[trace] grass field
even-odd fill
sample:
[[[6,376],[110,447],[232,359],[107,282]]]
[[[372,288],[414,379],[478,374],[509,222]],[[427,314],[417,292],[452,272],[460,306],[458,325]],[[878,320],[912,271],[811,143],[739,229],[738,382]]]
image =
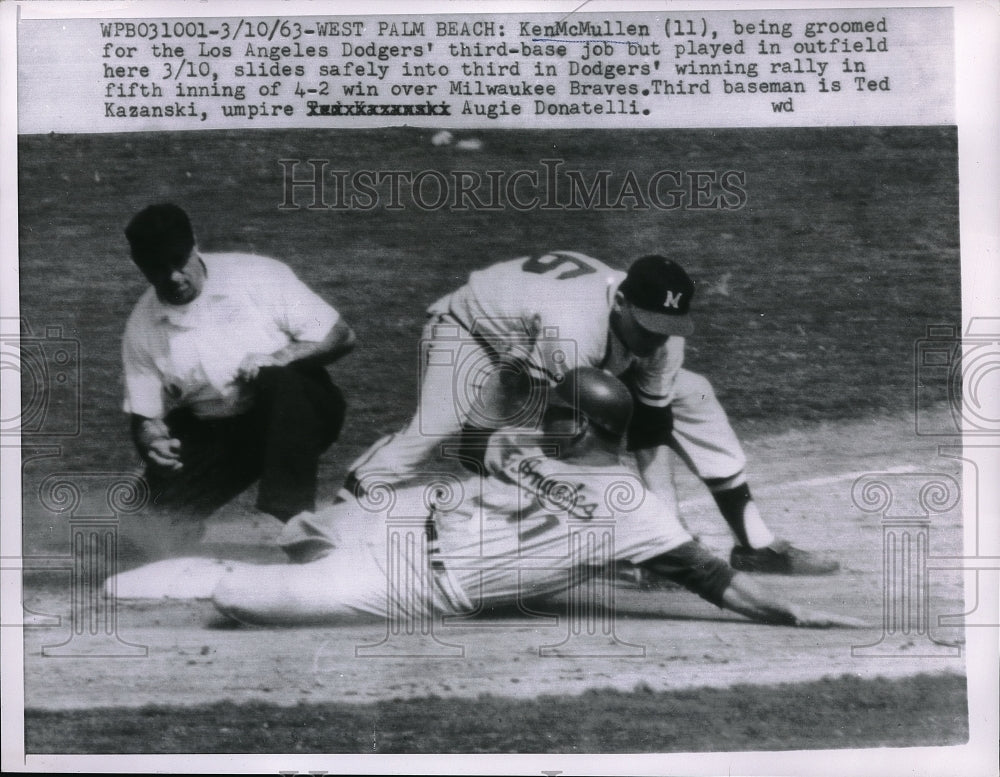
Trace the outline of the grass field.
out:
[[[642,686],[633,692],[589,691],[578,697],[543,696],[513,705],[507,699],[485,696],[472,701],[450,699],[388,700],[372,704],[277,705],[220,703],[192,708],[148,707],[137,710],[101,709],[82,715],[78,712],[29,712],[27,719],[29,753],[441,753],[607,753],[790,750],[838,747],[920,746],[961,744],[968,736],[964,678],[955,675],[921,676],[910,679],[862,681],[849,676],[810,683],[658,693]]]
[[[800,428],[913,413],[914,345],[930,325],[960,323],[956,131],[948,127],[697,131],[481,132],[482,152],[433,147],[425,130],[221,132],[132,135],[22,137],[19,142],[21,315],[37,338],[52,326],[80,344],[80,434],[25,440],[24,495],[25,555],[67,552],[66,519],[43,510],[35,489],[46,473],[130,471],[137,463],[120,409],[120,337],[126,316],[145,284],[129,260],[122,230],[130,215],[150,202],[172,200],[190,211],[204,250],[246,250],[280,258],[339,309],[359,335],[359,350],[331,369],[351,405],[342,440],[323,458],[321,501],[333,497],[347,464],[378,436],[405,423],[415,407],[417,342],[426,305],[463,282],[469,271],[500,260],[556,248],[581,250],[622,268],[641,253],[662,252],[681,261],[700,285],[694,306],[698,330],[688,342],[687,366],[710,377],[738,432],[751,438]],[[740,210],[517,211],[279,210],[283,196],[281,159],[327,159],[336,170],[534,170],[553,157],[588,176],[598,170],[633,171],[641,181],[660,170],[744,170],[748,203]],[[415,707],[328,708],[325,716],[355,715],[341,739],[302,727],[318,710],[275,711],[266,707],[212,704],[182,713],[165,708],[142,713],[172,723],[165,740],[135,743],[128,720],[96,736],[107,710],[74,713],[71,721],[41,710],[28,715],[29,743],[40,752],[93,747],[109,752],[208,751],[251,746],[245,738],[211,736],[206,730],[274,722],[257,746],[349,751],[366,745],[360,735],[374,715],[393,731],[379,752],[466,747],[463,730],[502,732],[510,752],[552,749],[523,705],[499,699],[462,709],[433,699]],[[755,689],[741,714],[759,721],[731,740],[706,738],[704,748],[875,746],[888,743],[863,723],[878,697],[903,710],[934,688],[936,701],[893,744],[956,742],[965,735],[963,677],[885,683],[835,680],[804,688],[792,709],[776,701],[800,691]],[[562,739],[565,748],[666,751],[692,737],[657,729],[642,741],[600,729],[604,710],[644,718],[650,709],[692,702],[638,692],[591,696],[589,735]],[[73,395],[53,392],[46,423],[55,430],[74,426]],[[458,721],[447,737],[427,739],[431,717],[439,714]],[[811,720],[801,715],[827,697],[837,720]],[[698,695],[708,711],[731,710],[733,701],[706,691]],[[57,457],[28,459],[43,441],[61,445]],[[496,721],[517,718],[509,730]]]

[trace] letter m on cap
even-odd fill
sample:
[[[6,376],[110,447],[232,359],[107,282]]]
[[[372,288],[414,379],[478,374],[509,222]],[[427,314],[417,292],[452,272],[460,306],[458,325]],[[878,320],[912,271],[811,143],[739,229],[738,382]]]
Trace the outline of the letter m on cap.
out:
[[[662,306],[666,308],[668,307],[678,309],[683,292],[678,293],[675,295],[672,291],[668,290],[666,292],[666,297]]]

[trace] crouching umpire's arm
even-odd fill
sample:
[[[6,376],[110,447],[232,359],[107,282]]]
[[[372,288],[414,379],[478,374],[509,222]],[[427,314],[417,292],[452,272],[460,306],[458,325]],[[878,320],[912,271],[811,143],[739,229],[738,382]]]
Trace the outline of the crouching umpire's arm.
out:
[[[355,333],[342,319],[338,319],[324,338],[320,342],[294,341],[272,355],[278,367],[297,362],[306,362],[323,365],[332,363],[353,351],[356,341]]]
[[[320,365],[331,364],[354,350],[356,339],[353,330],[342,319],[338,319],[321,341],[304,341],[294,340],[286,346],[271,354],[250,353],[243,359],[237,371],[238,377],[245,381],[254,380],[261,367],[274,366],[282,367],[294,363],[307,363]]]
[[[753,620],[770,624],[817,628],[838,627],[865,627],[870,625],[855,618],[803,608],[764,588],[748,575],[734,571],[725,561],[713,555],[697,541],[691,540],[640,565],[657,575],[677,583],[719,607],[733,611]]]

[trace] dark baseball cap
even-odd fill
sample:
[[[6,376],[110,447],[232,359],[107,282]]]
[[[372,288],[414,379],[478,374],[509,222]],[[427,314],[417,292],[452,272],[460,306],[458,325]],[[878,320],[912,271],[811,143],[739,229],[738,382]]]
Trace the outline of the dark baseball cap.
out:
[[[626,277],[618,288],[624,297],[633,307],[633,314],[641,327],[657,334],[684,336],[690,335],[694,327],[689,311],[695,288],[694,282],[679,264],[660,255],[649,255],[637,259],[630,267]]]
[[[125,234],[130,246],[133,259],[140,265],[159,262],[172,262],[186,259],[195,245],[195,240],[188,214],[180,207],[171,203],[163,203],[149,206],[135,215],[130,221],[125,230]]]

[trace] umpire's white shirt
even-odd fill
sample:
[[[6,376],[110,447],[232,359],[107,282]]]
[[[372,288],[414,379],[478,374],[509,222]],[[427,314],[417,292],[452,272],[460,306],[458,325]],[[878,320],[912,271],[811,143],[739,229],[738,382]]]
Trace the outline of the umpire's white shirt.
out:
[[[200,254],[208,273],[201,294],[189,304],[178,306],[162,303],[151,286],[142,296],[127,321],[123,342],[125,389],[124,411],[149,418],[161,418],[175,407],[188,407],[200,418],[216,418],[233,416],[248,410],[253,398],[236,378],[237,369],[245,356],[251,353],[274,353],[294,341],[321,342],[339,318],[339,313],[304,284],[285,264],[269,258],[240,253]]]

